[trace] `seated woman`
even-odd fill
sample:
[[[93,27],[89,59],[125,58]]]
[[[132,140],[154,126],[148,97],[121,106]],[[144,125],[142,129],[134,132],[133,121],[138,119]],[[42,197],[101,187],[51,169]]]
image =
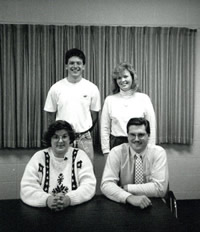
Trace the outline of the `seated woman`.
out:
[[[84,151],[78,149],[71,146],[75,138],[75,134],[71,125],[67,121],[57,120],[49,126],[48,130],[44,135],[44,141],[47,148],[39,151],[35,153],[27,165],[24,172],[21,182],[21,190],[20,195],[23,202],[31,206],[40,207],[48,207],[53,210],[59,211],[69,206],[80,204],[89,200],[94,196],[96,188],[96,180],[93,169],[93,166],[90,160]]]

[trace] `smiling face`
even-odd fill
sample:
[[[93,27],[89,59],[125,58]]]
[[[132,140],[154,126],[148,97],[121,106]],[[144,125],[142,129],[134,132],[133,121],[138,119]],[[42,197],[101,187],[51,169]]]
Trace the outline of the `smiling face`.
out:
[[[129,144],[135,152],[140,153],[145,150],[146,146],[147,146],[149,137],[146,131],[145,126],[146,125],[132,125],[129,127],[128,134],[128,140]]]
[[[67,131],[64,129],[60,130],[57,130],[53,136],[52,135],[51,141],[51,145],[53,152],[55,156],[60,158],[64,157],[65,153],[67,152],[70,145],[70,138]]]
[[[85,67],[84,63],[83,65],[83,60],[78,57],[74,56],[70,58],[69,58],[68,62],[66,66],[66,68],[68,71],[68,77],[69,81],[78,81],[80,80],[82,76],[82,72],[84,71]]]
[[[128,70],[124,70],[120,76],[116,79],[116,81],[119,87],[122,91],[127,91],[131,89],[132,88],[132,84],[133,82],[132,77],[129,71]]]

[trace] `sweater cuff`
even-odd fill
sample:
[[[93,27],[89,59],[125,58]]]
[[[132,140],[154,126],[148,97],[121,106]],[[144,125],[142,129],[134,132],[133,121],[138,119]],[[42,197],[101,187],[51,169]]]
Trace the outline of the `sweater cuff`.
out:
[[[80,204],[86,201],[89,201],[93,196],[90,197],[89,193],[88,196],[81,196],[74,191],[70,191],[72,192],[67,193],[67,195],[70,199],[70,204],[71,206],[75,205]]]
[[[48,207],[47,204],[47,200],[50,195],[51,197],[51,194],[47,193],[44,197],[43,201],[44,203],[43,207],[44,205],[44,207]],[[41,197],[41,199],[42,199],[42,198]]]

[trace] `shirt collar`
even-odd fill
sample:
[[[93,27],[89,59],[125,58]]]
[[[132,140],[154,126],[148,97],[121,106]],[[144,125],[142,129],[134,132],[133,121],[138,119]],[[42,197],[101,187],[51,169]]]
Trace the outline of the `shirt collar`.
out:
[[[143,159],[146,153],[148,145],[147,145],[145,149],[146,150],[144,150],[140,153],[135,152],[135,151],[130,145],[130,154],[134,156],[135,154],[139,154],[142,158]]]

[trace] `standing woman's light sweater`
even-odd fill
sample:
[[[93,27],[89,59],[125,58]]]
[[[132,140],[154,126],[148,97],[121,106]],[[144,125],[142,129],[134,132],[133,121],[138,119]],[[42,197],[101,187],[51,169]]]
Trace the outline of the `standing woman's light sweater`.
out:
[[[110,134],[114,136],[127,136],[126,125],[130,118],[137,117],[143,117],[149,121],[150,125],[151,133],[149,141],[151,144],[155,144],[156,138],[156,119],[154,109],[151,101],[148,95],[138,92],[129,91],[125,92],[121,91],[119,93],[112,95],[108,96],[105,100],[104,105],[102,110],[101,121],[101,145],[103,153],[109,153],[110,149]]]

